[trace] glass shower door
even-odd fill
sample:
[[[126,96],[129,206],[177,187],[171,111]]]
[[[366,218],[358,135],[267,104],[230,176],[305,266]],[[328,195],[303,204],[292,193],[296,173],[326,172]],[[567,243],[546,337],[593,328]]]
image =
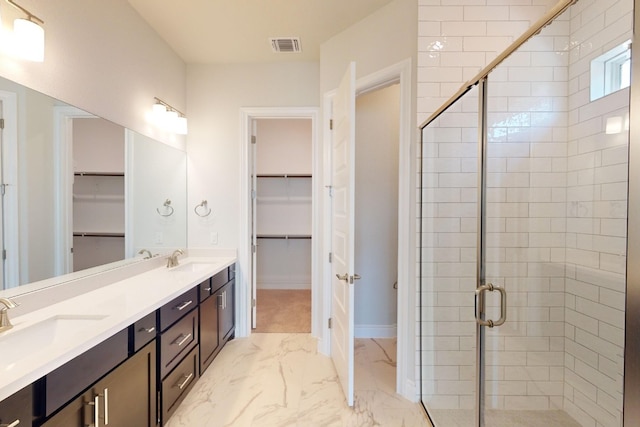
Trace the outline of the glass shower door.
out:
[[[420,238],[421,256],[420,268],[421,290],[420,296],[421,360],[421,399],[436,426],[469,427],[473,424],[477,398],[476,390],[476,324],[474,318],[474,291],[476,287],[477,229],[477,210],[478,94],[474,87],[422,131],[421,170]]]
[[[486,89],[486,158],[483,248],[485,282],[504,288],[507,296],[506,322],[500,327],[482,327],[484,336],[481,352],[481,426],[574,427],[591,425],[620,427],[622,414],[623,354],[625,288],[628,136],[624,123],[629,121],[629,94],[626,88],[591,101],[593,78],[592,57],[579,50],[587,44],[596,54],[622,43],[628,36],[620,25],[606,34],[581,31],[578,11],[570,9],[522,46],[488,75]],[[487,319],[498,319],[502,313],[500,295],[487,291]],[[613,130],[611,123],[621,124]]]

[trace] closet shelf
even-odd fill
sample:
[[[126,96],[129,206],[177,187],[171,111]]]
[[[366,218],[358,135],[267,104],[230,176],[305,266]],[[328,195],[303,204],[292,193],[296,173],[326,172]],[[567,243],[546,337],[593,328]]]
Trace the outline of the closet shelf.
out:
[[[312,178],[312,174],[256,174],[257,178]]]
[[[96,177],[103,176],[125,177],[124,176],[124,172],[86,172],[82,171],[84,172],[74,172],[74,176],[98,176]]]
[[[310,239],[313,237],[310,235],[298,235],[294,234],[290,235],[286,234],[258,234],[256,237],[259,239],[282,239],[286,240],[291,239]]]
[[[118,237],[122,238],[126,237],[124,233],[104,232],[73,232],[73,236],[76,237]]]
[[[124,201],[125,198],[124,195],[110,195],[88,194],[73,194],[73,199],[76,200],[100,201]]]
[[[293,196],[289,197],[277,196],[279,197],[263,196],[258,196],[256,200],[260,203],[270,203],[274,204],[281,203],[312,203],[312,197],[299,197]]]

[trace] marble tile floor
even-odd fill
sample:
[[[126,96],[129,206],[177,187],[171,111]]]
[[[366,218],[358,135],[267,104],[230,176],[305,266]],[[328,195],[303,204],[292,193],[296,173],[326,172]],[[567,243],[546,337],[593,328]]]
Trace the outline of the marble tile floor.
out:
[[[172,427],[359,427],[369,426],[398,427],[430,427],[419,404],[410,402],[395,394],[395,340],[357,340],[355,352],[355,404],[353,408],[347,407],[331,359],[316,352],[316,340],[308,334],[254,333],[248,338],[240,338],[229,342],[197,383],[165,426]]]

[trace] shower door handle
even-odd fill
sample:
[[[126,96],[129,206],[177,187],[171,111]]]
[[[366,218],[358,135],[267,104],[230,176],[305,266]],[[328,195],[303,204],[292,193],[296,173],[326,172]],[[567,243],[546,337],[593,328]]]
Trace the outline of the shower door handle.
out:
[[[507,303],[507,297],[505,289],[501,287],[495,286],[490,283],[478,287],[475,292],[475,313],[476,321],[478,324],[492,328],[496,326],[500,326],[505,323],[506,319]],[[485,297],[484,293],[487,291],[491,292],[496,291],[500,292],[500,305],[501,309],[500,314],[500,318],[496,321],[483,319],[482,316],[485,310]]]

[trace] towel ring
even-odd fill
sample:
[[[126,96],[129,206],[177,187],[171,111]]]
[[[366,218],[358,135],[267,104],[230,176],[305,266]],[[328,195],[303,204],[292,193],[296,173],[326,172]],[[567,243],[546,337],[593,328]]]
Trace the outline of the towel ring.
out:
[[[196,205],[194,209],[195,214],[201,217],[206,217],[210,215],[211,213],[211,208],[208,207],[208,203],[207,200],[202,200],[201,204]],[[204,210],[201,214],[201,210],[204,209]]]
[[[171,201],[170,199],[166,199],[163,205],[164,209],[166,213],[162,213],[159,208],[155,208],[160,216],[167,217],[171,216],[174,212],[174,208],[171,205]]]

